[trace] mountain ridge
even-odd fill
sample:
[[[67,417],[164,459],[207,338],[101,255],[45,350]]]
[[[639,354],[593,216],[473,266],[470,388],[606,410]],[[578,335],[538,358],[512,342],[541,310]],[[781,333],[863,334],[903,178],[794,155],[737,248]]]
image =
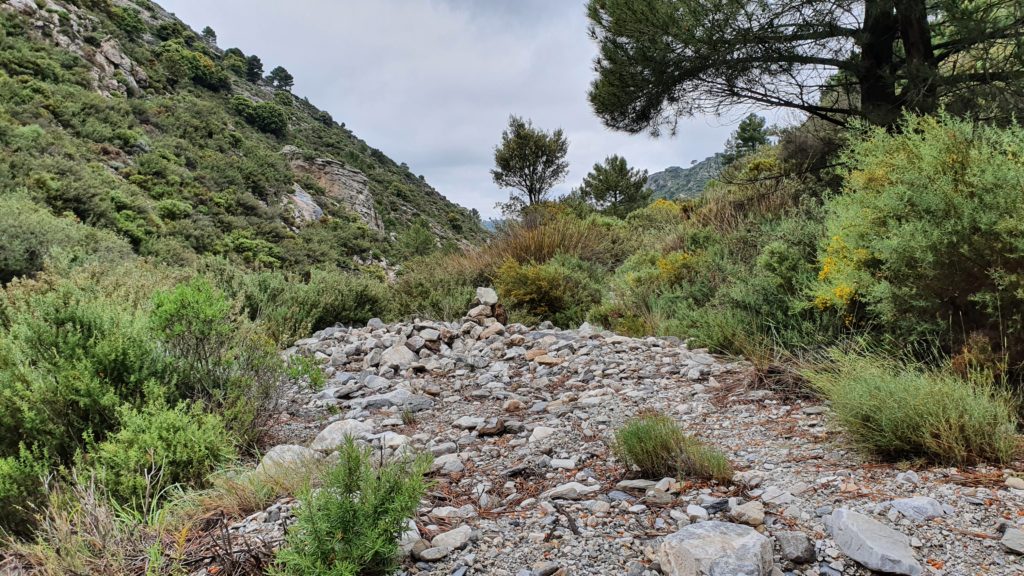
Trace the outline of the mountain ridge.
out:
[[[707,184],[718,176],[723,166],[724,153],[717,153],[686,168],[673,166],[649,175],[646,188],[651,190],[655,199],[664,199],[695,198],[702,195]]]

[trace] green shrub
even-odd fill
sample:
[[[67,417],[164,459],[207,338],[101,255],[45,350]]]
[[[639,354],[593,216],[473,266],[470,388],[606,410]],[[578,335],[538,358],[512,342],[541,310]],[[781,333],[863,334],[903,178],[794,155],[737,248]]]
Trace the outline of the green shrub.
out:
[[[223,91],[231,89],[231,81],[226,71],[205,54],[189,49],[181,39],[174,39],[163,43],[159,48],[161,68],[172,86],[185,81],[190,81],[199,86],[215,91]]]
[[[277,343],[287,345],[296,339],[309,336],[312,332],[337,324],[364,324],[371,318],[385,315],[387,311],[388,294],[384,283],[369,277],[331,269],[311,270],[307,281],[279,272],[267,272],[254,274],[249,277],[243,290],[243,307],[250,317],[265,323],[271,336]]]
[[[921,458],[942,464],[967,465],[983,462],[1006,463],[1013,459],[1016,445],[1016,427],[1015,412],[1008,394],[995,389],[980,376],[967,381],[948,373],[900,363],[883,357],[835,353],[830,364],[807,371],[811,385],[829,400],[836,419],[856,446],[867,453],[889,460]]]
[[[435,234],[424,220],[419,220],[409,227],[399,236],[397,248],[401,254],[407,258],[426,256],[438,249],[437,240]]]
[[[664,414],[654,412],[639,415],[628,422],[616,432],[614,447],[616,453],[627,465],[636,467],[645,477],[654,478],[690,476],[727,482],[732,476],[732,469],[726,457],[720,452],[685,434],[676,421]]]
[[[36,514],[45,502],[43,488],[44,480],[49,472],[47,459],[22,447],[16,456],[0,457],[0,534],[7,533],[24,536],[33,527]]]
[[[392,287],[393,303],[392,310],[396,316],[404,318],[428,318],[449,321],[455,321],[464,316],[471,306],[477,286],[489,283],[487,279],[476,277],[471,268],[467,269],[459,255],[435,254],[430,256],[413,260],[406,263],[399,272],[398,280]]]
[[[493,284],[509,311],[524,313],[528,317],[551,321],[561,327],[574,327],[586,319],[587,311],[601,299],[599,270],[576,258],[568,256],[557,256],[542,264],[520,264],[512,260],[507,261],[498,271]]]
[[[285,545],[277,555],[278,568],[275,573],[284,576],[355,576],[388,574],[398,564],[398,539],[407,527],[408,520],[414,515],[427,486],[424,477],[430,466],[430,457],[421,457],[412,462],[404,461],[394,462],[375,469],[371,449],[359,447],[350,438],[341,449],[341,461],[327,473],[322,486],[301,495],[302,506],[297,509],[297,523],[289,529]]]
[[[97,472],[101,485],[119,501],[131,503],[139,510],[146,510],[151,503],[161,498],[165,489],[173,485],[202,486],[210,474],[236,456],[232,438],[217,415],[204,413],[198,404],[183,403],[174,408],[153,401],[141,409],[125,408],[120,411],[120,429],[92,450],[88,460]]]
[[[282,135],[287,131],[288,125],[287,115],[281,107],[271,102],[255,102],[237,94],[231,100],[232,109],[242,117],[249,124],[261,131],[276,135]]]
[[[1024,168],[1024,127],[1002,129],[944,117],[907,117],[896,134],[874,129],[852,145],[843,159],[850,167],[845,174],[844,193],[828,202],[825,239],[820,252],[819,280],[813,291],[817,307],[842,314],[851,326],[876,326],[901,342],[928,339],[947,344],[951,353],[974,332],[981,332],[994,341],[1005,341],[1014,363],[1024,359],[1024,193],[1020,178]]]
[[[112,233],[83,225],[70,218],[60,218],[21,195],[0,196],[0,284],[6,283],[16,277],[32,275],[42,270],[45,260],[56,251],[61,252],[65,262],[87,262],[101,259],[108,261],[130,257],[131,247]]]
[[[254,441],[265,432],[266,420],[273,416],[281,398],[280,385],[289,367],[277,356],[273,341],[264,333],[261,326],[250,324],[235,314],[232,304],[223,292],[215,288],[204,278],[198,277],[171,290],[156,293],[153,298],[152,325],[168,352],[168,361],[172,368],[167,381],[175,390],[174,399],[200,400],[213,412],[220,414],[229,430],[244,442]]]
[[[80,449],[87,433],[100,440],[116,426],[116,410],[122,403],[140,401],[147,383],[164,379],[166,366],[143,314],[124,296],[99,283],[82,269],[70,278],[55,280],[48,276],[41,280],[54,284],[16,283],[8,286],[0,303],[0,457],[18,454],[18,442],[27,439],[59,461],[66,462]],[[118,277],[135,290],[141,290],[130,275],[123,274]]]

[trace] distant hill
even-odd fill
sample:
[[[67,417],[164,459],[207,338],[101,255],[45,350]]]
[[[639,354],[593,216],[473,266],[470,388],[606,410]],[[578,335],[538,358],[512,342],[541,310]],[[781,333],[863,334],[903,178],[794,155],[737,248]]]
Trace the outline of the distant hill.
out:
[[[362,258],[392,257],[394,242],[415,223],[424,223],[440,241],[468,242],[484,233],[476,215],[450,202],[423,179],[364,141],[324,111],[290,91],[290,82],[264,73],[262,61],[236,48],[218,48],[213,30],[198,33],[150,0],[0,0],[0,196],[18,192],[45,210],[115,234],[129,241],[136,252],[182,263],[211,253],[248,266],[302,269],[325,264],[349,267]]]
[[[646,188],[653,192],[654,198],[674,199],[679,198],[694,198],[699,196],[703,193],[707,183],[718,176],[723,166],[724,154],[718,153],[687,168],[675,166],[649,176]]]

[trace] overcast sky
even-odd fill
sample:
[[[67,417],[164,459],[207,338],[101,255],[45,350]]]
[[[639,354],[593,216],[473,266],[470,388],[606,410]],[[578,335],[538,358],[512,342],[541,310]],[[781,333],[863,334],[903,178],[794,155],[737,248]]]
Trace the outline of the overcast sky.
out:
[[[158,0],[197,31],[211,25],[222,48],[236,47],[261,57],[267,71],[281,64],[295,76],[294,94],[305,97],[397,162],[405,162],[448,198],[464,206],[478,209],[486,217],[496,215],[494,203],[508,199],[508,192],[498,189],[490,179],[494,149],[510,114],[524,116],[543,129],[563,128],[569,140],[570,174],[555,193],[565,193],[580,182],[593,164],[612,154],[622,154],[633,165],[655,172],[673,165],[687,166],[720,150],[740,115],[682,120],[678,136],[656,139],[611,132],[594,115],[586,99],[596,48],[587,36],[584,0],[200,0]]]

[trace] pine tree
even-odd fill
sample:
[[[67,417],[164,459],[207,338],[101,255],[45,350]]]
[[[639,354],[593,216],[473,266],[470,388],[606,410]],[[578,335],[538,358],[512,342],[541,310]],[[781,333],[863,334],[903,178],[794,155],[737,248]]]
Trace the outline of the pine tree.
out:
[[[276,88],[283,90],[290,90],[294,85],[294,78],[284,67],[278,66],[271,71],[267,77],[269,83]]]
[[[605,159],[603,164],[595,164],[592,170],[585,178],[578,190],[579,195],[600,210],[610,215],[623,218],[631,212],[647,205],[651,201],[652,192],[645,188],[648,176],[647,172],[630,168],[626,160],[618,155],[613,155]]]
[[[255,83],[260,82],[263,78],[264,67],[260,58],[255,55],[250,55],[246,61],[246,72],[245,76],[248,81]]]

